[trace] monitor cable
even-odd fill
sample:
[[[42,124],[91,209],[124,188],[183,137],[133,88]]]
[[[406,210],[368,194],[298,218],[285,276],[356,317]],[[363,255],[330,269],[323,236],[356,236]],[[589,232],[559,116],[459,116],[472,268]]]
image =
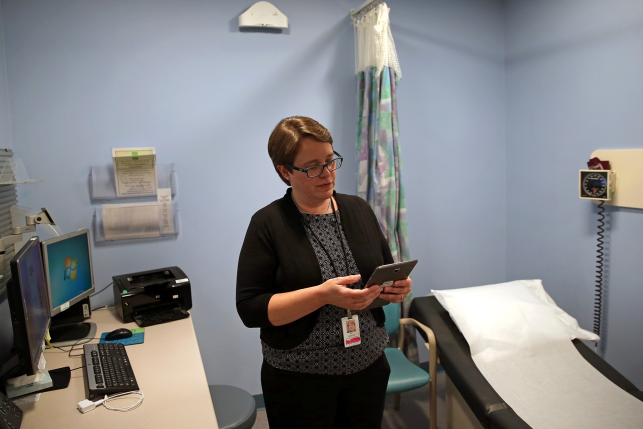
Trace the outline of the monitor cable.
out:
[[[69,369],[69,367],[64,367],[52,370],[50,370],[47,372],[54,373],[71,372],[80,369],[85,368],[85,365],[72,369]]]
[[[113,282],[110,282],[108,285],[99,291],[94,293],[95,294],[90,295],[90,297],[92,297],[101,293],[107,289],[107,288],[113,284]]]
[[[62,351],[66,353],[68,353],[68,358],[81,356],[85,353],[76,354],[71,356],[71,353],[75,348],[78,343],[87,338],[82,338],[78,340],[72,345],[70,346],[69,345],[65,346],[57,346],[51,345],[52,350],[54,348]],[[98,337],[94,337],[89,339],[89,341],[94,340],[99,340],[102,338]],[[66,350],[60,347],[70,347],[70,350]],[[77,349],[75,350],[79,350],[81,349]]]

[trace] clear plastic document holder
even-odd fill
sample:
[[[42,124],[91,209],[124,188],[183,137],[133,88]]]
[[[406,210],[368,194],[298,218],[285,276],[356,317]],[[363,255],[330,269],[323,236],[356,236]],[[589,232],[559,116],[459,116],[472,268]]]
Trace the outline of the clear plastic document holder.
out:
[[[92,201],[110,200],[136,197],[141,198],[141,195],[135,195],[117,196],[116,190],[114,169],[113,164],[99,167],[91,167],[89,179],[90,193]],[[172,197],[176,195],[177,184],[174,163],[170,164],[157,164],[157,172],[158,182],[157,189],[167,188],[171,188],[172,192]]]
[[[115,204],[105,205],[95,210],[94,219],[94,237],[96,242],[161,237],[176,237],[179,232],[179,221],[178,204],[151,202],[147,203]]]
[[[9,158],[4,160],[0,161],[0,185],[11,185],[29,183],[35,183],[42,182],[42,180],[29,179],[29,178],[21,158]]]

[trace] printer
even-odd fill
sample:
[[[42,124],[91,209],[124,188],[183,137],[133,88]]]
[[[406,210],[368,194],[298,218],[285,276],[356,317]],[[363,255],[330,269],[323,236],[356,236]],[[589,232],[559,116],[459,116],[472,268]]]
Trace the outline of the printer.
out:
[[[175,266],[142,272],[113,276],[113,287],[115,308],[118,315],[124,323],[136,322],[140,326],[147,326],[179,319],[189,317],[188,311],[192,306],[190,284],[189,279],[181,269]]]

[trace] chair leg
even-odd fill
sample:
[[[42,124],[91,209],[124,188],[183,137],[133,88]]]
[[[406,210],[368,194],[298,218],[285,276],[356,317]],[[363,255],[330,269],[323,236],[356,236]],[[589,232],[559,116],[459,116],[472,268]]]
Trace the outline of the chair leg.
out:
[[[400,409],[401,398],[401,394],[400,393],[396,393],[398,394],[395,394],[394,405],[394,409],[395,411],[399,411]]]
[[[430,429],[437,429],[437,397],[436,399],[437,392],[434,391],[434,383],[432,379],[429,384],[430,396],[429,400],[430,400]]]
[[[437,429],[437,368],[436,364],[437,360],[437,354],[435,346],[430,350],[430,357],[429,370],[430,380],[429,384],[430,392],[430,429]]]
[[[399,320],[401,325],[412,325],[426,333],[428,341],[425,345],[428,349],[430,355],[429,359],[430,393],[430,429],[437,429],[437,392],[436,365],[438,361],[436,341],[433,331],[426,326],[414,319],[407,318],[403,318]]]

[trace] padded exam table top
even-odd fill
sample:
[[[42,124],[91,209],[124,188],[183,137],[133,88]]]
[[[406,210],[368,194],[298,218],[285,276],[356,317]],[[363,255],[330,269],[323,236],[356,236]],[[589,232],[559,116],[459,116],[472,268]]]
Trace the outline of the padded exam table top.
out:
[[[409,316],[430,327],[435,334],[437,345],[437,350],[441,365],[472,411],[483,427],[490,429],[526,429],[530,428],[503,400],[491,386],[480,372],[471,357],[469,346],[465,339],[446,311],[434,296],[416,298],[412,301]],[[582,356],[601,373],[615,384],[643,401],[643,394],[628,380],[582,342],[574,339],[573,343]],[[423,336],[424,332],[418,331]]]

